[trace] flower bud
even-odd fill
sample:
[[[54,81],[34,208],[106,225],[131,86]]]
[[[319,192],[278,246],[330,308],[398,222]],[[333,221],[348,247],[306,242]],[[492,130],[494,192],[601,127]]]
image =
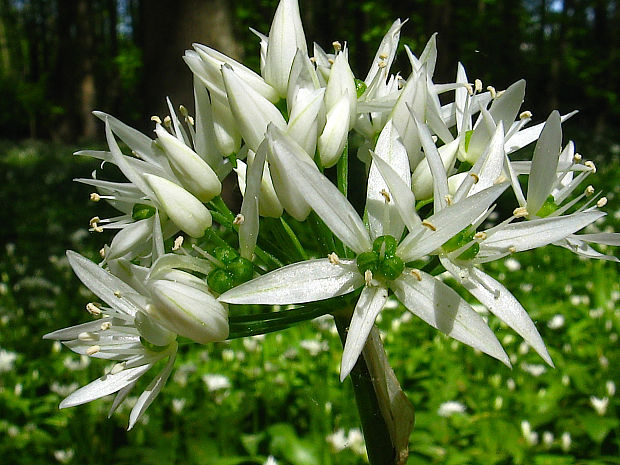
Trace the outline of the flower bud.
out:
[[[163,209],[173,222],[177,226],[188,234],[193,237],[200,237],[204,234],[205,230],[211,226],[212,222],[212,218],[209,211],[198,199],[181,187],[174,183],[166,179],[153,175],[145,174],[144,176],[147,182],[156,195],[158,201],[161,205]]]
[[[190,285],[180,281],[156,280],[149,285],[153,299],[153,304],[147,306],[148,313],[168,329],[178,334],[189,338],[200,343],[205,343],[226,340],[229,332],[227,307],[222,304],[209,293],[208,287],[204,282],[199,288],[195,282]]]
[[[324,111],[323,104],[324,89],[312,90],[302,89],[298,91],[292,107],[288,125],[287,134],[296,141],[309,154],[314,154],[316,149],[319,114],[320,111]]]
[[[260,190],[259,205],[259,211],[262,216],[278,218],[282,215],[283,209],[281,204],[279,201],[272,182],[269,168],[265,165],[264,167]],[[237,167],[234,169],[237,174],[239,187],[240,191],[244,194],[246,189],[246,179],[247,165],[242,161],[237,159]]]
[[[226,100],[221,100],[213,97],[212,102],[213,116],[214,132],[217,148],[224,156],[228,156],[239,151],[241,144],[241,135],[232,113]]]
[[[330,167],[336,164],[342,154],[347,138],[349,130],[349,115],[350,107],[346,93],[327,113],[327,121],[318,142],[318,149],[322,165],[326,167]]]
[[[427,159],[423,159],[418,165],[412,174],[412,190],[417,200],[425,200],[431,198],[433,195],[433,179]],[[441,146],[438,151],[444,167],[447,173],[451,169],[455,161],[458,149],[458,139],[448,144]]]
[[[181,181],[186,189],[201,201],[205,202],[220,194],[221,190],[221,184],[216,174],[207,163],[190,148],[178,139],[166,131],[161,125],[157,124],[155,131],[159,140],[163,146],[172,168],[174,172]]]
[[[357,91],[355,83],[355,79],[348,62],[347,55],[345,52],[340,52],[336,57],[332,66],[327,85],[325,95],[326,106],[329,111],[338,104],[341,98],[346,95],[349,108],[348,129],[354,126],[357,114]]]
[[[145,243],[152,234],[153,226],[153,222],[152,217],[129,224],[119,231],[114,237],[106,256],[106,260],[112,260],[123,256],[132,251],[139,252],[143,248]]]

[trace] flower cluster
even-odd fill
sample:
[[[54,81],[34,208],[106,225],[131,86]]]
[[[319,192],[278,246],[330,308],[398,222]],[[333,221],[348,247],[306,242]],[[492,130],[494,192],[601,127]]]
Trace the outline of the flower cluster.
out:
[[[433,76],[437,57],[436,38],[432,37],[419,57],[405,46],[412,70],[407,79],[391,72],[403,22],[396,20],[383,38],[364,80],[356,78],[349,64],[347,47],[334,41],[332,54],[315,43],[309,52],[296,0],[280,0],[268,36],[255,32],[260,40],[260,74],[209,47],[197,44],[183,57],[194,75],[195,114],[168,103],[170,114],[162,120],[154,115],[155,140],[133,129],[108,114],[94,112],[104,123],[109,150],[78,152],[118,167],[127,182],[106,181],[97,175],[77,181],[93,186],[92,201],[104,200],[120,212],[115,218],[91,218],[91,231],[118,230],[96,264],[72,251],[67,256],[78,278],[101,300],[86,307],[96,320],[48,334],[77,353],[116,362],[105,375],[66,397],[60,407],[78,405],[116,392],[112,411],[122,403],[141,377],[161,360],[167,361],[138,399],[129,419],[131,428],[163,387],[173,367],[180,336],[201,344],[277,330],[327,313],[344,312],[350,320],[341,364],[341,380],[350,373],[366,344],[378,314],[392,294],[405,309],[447,335],[510,365],[510,360],[488,324],[465,299],[443,281],[444,271],[527,342],[550,365],[554,364],[531,318],[509,290],[482,270],[482,264],[553,243],[586,257],[617,260],[596,250],[590,244],[619,245],[617,233],[576,234],[604,216],[605,198],[591,186],[579,188],[596,167],[576,152],[572,142],[562,145],[562,122],[573,115],[554,112],[544,122],[530,126],[532,113],[521,110],[526,85],[522,79],[502,91],[470,81],[460,63],[453,83],[435,84]],[[225,177],[235,176],[244,201],[235,214],[220,197]],[[348,188],[366,185],[366,200],[361,216],[347,198]],[[358,161],[365,167],[366,179],[348,179],[348,164]],[[531,161],[512,161],[511,154],[535,142]],[[506,215],[491,225],[490,214]]]

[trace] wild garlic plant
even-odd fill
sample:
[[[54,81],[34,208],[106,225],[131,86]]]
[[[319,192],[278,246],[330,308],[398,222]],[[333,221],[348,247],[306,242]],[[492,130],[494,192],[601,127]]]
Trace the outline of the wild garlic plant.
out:
[[[115,218],[91,218],[91,232],[115,231],[101,251],[101,263],[95,263],[70,250],[67,255],[74,272],[99,300],[86,306],[95,320],[48,334],[45,338],[59,340],[77,353],[116,362],[105,375],[66,397],[60,407],[79,405],[113,393],[112,413],[127,397],[142,377],[156,365],[162,368],[144,388],[130,414],[131,429],[163,387],[173,369],[179,341],[203,344],[277,331],[326,314],[333,314],[344,345],[340,377],[352,376],[370,463],[405,463],[414,413],[391,369],[374,323],[389,298],[443,333],[510,366],[510,360],[486,321],[445,280],[446,273],[525,340],[551,367],[553,363],[531,317],[507,288],[483,271],[485,263],[538,247],[558,245],[585,257],[619,261],[594,249],[590,244],[619,245],[618,233],[578,233],[604,216],[605,197],[583,181],[597,169],[576,152],[572,141],[562,146],[562,122],[573,115],[554,112],[543,122],[531,126],[532,113],[521,110],[526,85],[521,79],[502,92],[467,77],[464,67],[458,63],[454,83],[436,84],[433,80],[437,51],[434,35],[418,57],[405,45],[411,68],[408,79],[390,73],[404,22],[396,20],[383,39],[365,78],[356,78],[349,64],[347,47],[336,41],[330,54],[315,43],[309,52],[296,0],[280,0],[268,36],[255,32],[260,40],[260,74],[209,47],[196,44],[184,57],[194,76],[195,116],[181,105],[178,115],[170,101],[168,117],[154,117],[155,140],[105,113],[94,112],[104,123],[109,150],[77,152],[118,167],[126,182],[107,181],[96,175],[78,181],[95,187],[91,200],[107,202],[120,212]],[[233,178],[244,197],[240,207],[228,207],[220,195],[225,178]],[[358,210],[349,202],[348,191],[366,189],[366,203]],[[511,153],[535,143],[531,161],[512,161]],[[363,164],[364,180],[349,177],[349,163]],[[501,217],[491,225],[491,213]]]

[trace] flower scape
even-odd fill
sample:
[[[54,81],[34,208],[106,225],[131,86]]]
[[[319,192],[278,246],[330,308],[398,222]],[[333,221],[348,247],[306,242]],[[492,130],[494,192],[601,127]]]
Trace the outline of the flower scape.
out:
[[[75,274],[99,300],[86,306],[94,320],[47,334],[79,354],[115,362],[109,372],[66,397],[60,407],[72,407],[115,393],[110,413],[120,406],[148,371],[151,377],[131,411],[129,428],[133,428],[165,384],[174,367],[179,342],[204,344],[277,331],[326,314],[334,315],[344,343],[340,374],[343,381],[361,359],[387,382],[387,394],[375,386],[377,398],[389,398],[386,420],[394,448],[406,448],[414,415],[406,407],[397,413],[393,393],[401,393],[373,325],[389,299],[441,332],[510,366],[510,360],[484,318],[444,280],[447,275],[517,334],[550,366],[554,364],[532,319],[510,291],[483,270],[486,263],[544,246],[560,246],[586,258],[619,261],[596,250],[591,244],[620,245],[619,233],[579,233],[604,216],[605,197],[583,181],[596,172],[595,165],[576,152],[573,142],[563,143],[562,123],[575,114],[551,113],[544,122],[533,124],[531,112],[522,110],[526,84],[521,79],[502,91],[470,81],[462,64],[456,65],[454,82],[437,84],[432,80],[438,54],[434,35],[418,57],[405,45],[411,69],[407,78],[391,72],[404,22],[396,20],[383,38],[366,76],[356,77],[349,64],[347,46],[335,41],[328,52],[315,42],[310,50],[303,31],[297,0],[281,0],[267,36],[260,33],[260,74],[204,45],[197,44],[183,56],[194,77],[195,114],[168,101],[170,114],[162,119],[154,115],[155,139],[136,131],[110,115],[94,112],[104,124],[109,150],[77,152],[117,167],[127,179],[123,182],[101,180],[97,174],[77,181],[94,187],[91,200],[107,202],[119,212],[114,218],[91,218],[91,231],[116,233],[101,250],[101,263],[95,263],[73,251],[66,252]],[[235,178],[244,200],[239,211],[232,211],[221,198],[222,184],[227,177]],[[350,188],[367,189],[363,210],[354,208],[348,196]],[[529,145],[534,147],[530,161],[514,161],[512,154]],[[352,179],[348,165],[358,162],[363,179]]]

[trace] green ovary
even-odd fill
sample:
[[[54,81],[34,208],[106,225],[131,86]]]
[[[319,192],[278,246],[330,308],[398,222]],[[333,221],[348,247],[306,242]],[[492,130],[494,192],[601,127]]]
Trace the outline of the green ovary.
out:
[[[403,271],[405,266],[403,261],[396,254],[397,243],[394,237],[387,235],[376,238],[373,244],[372,251],[362,253],[358,256],[356,261],[360,273],[364,275],[369,269],[374,277],[382,277],[389,280],[395,280]]]

